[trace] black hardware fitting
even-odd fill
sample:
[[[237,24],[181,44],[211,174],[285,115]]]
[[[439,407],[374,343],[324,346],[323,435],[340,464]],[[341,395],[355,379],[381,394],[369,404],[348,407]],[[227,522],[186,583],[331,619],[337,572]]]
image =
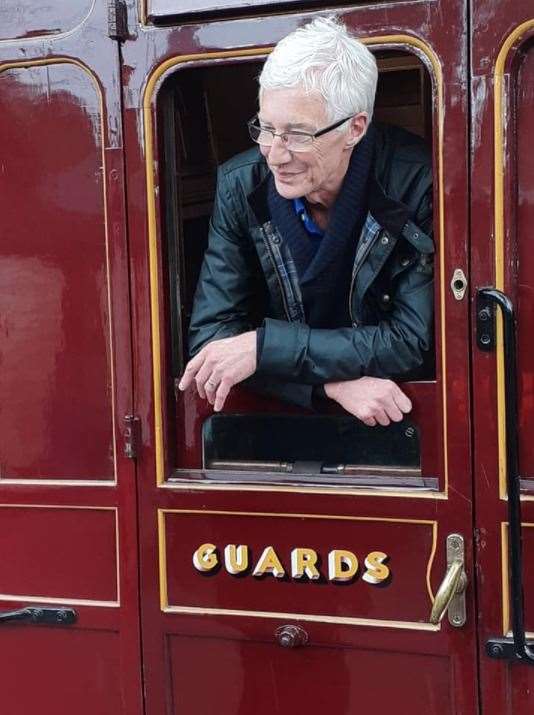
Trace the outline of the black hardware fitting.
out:
[[[54,608],[34,606],[12,611],[0,612],[0,623],[11,622],[23,622],[31,624],[62,625],[71,625],[77,621],[77,612],[69,608]]]
[[[492,311],[496,305],[502,310],[505,372],[505,423],[506,445],[506,472],[507,480],[509,535],[508,543],[510,588],[511,596],[510,604],[513,638],[492,638],[485,644],[489,657],[523,662],[534,665],[534,643],[527,643],[524,621],[524,607],[522,553],[521,512],[518,437],[517,357],[516,338],[516,324],[513,305],[510,299],[500,291],[492,288],[479,289],[477,297],[477,308],[486,309],[484,302],[489,303]],[[485,343],[483,348],[479,345],[480,349],[488,350]]]
[[[486,652],[489,657],[496,659],[522,662],[524,659],[517,655],[515,642],[513,638],[491,638],[486,643]]]
[[[275,633],[278,644],[284,648],[294,648],[306,645],[308,641],[308,634],[304,629],[299,626],[293,625],[286,625],[278,628]]]
[[[126,40],[128,36],[127,21],[127,10],[125,0],[108,0],[108,34],[110,38],[120,41]]]
[[[124,434],[124,456],[130,459],[136,459],[138,455],[138,446],[140,442],[140,417],[133,415],[126,415],[124,418],[125,425]]]
[[[484,291],[489,289],[482,289],[477,292],[476,309],[476,334],[477,346],[484,351],[490,351],[494,349],[496,344],[496,336],[495,303],[485,295]]]

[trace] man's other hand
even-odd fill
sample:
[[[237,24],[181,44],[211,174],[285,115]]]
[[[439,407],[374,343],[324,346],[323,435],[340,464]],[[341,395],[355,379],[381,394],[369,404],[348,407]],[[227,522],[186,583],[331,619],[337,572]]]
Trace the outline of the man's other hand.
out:
[[[330,383],[324,385],[326,395],[337,402],[348,412],[355,416],[369,426],[374,426],[378,424],[385,426],[389,425],[391,421],[400,422],[405,414],[411,411],[412,405],[410,400],[394,382],[388,379],[377,378],[365,376],[354,380]]]
[[[214,407],[215,412],[221,410],[232,387],[236,384],[250,377],[256,370],[257,364],[256,331],[250,331],[240,335],[210,342],[193,358],[189,361],[179,384],[179,389],[185,391],[194,381],[200,397],[208,400]]]

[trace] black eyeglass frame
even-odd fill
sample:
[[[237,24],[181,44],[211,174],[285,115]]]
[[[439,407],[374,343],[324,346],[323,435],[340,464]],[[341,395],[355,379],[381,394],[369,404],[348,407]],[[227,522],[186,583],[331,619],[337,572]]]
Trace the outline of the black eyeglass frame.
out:
[[[337,128],[347,121],[355,116],[354,114],[336,122],[312,134],[307,132],[298,131],[289,131],[277,133],[272,130],[261,127],[261,125],[254,123],[258,118],[257,114],[246,123],[249,129],[249,135],[252,127],[268,132],[273,135],[273,141],[276,136],[283,137],[291,134],[296,135],[309,137],[312,141]],[[254,139],[251,134],[251,138],[257,143],[261,143]]]

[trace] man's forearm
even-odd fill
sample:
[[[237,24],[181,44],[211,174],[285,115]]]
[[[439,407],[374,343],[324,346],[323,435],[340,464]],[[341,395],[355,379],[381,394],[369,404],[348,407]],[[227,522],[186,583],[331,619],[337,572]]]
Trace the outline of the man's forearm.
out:
[[[258,361],[258,373],[278,377],[286,380],[316,385],[339,381],[355,379],[365,375],[400,378],[409,374],[424,364],[426,353],[432,349],[432,321],[431,316],[421,321],[417,331],[412,329],[402,322],[381,323],[377,326],[363,326],[358,328],[324,329],[311,329],[304,325],[282,321],[269,321],[261,355]]]

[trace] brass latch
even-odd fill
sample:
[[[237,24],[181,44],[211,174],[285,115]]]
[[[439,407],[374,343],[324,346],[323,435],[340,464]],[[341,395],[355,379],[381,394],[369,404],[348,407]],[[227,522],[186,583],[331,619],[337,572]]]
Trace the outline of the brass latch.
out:
[[[447,571],[435,597],[429,621],[433,624],[438,624],[442,619],[445,613],[448,612],[448,620],[453,627],[462,627],[466,621],[466,607],[465,592],[467,584],[467,577],[464,567],[465,556],[464,539],[460,534],[450,534],[447,538]]]

